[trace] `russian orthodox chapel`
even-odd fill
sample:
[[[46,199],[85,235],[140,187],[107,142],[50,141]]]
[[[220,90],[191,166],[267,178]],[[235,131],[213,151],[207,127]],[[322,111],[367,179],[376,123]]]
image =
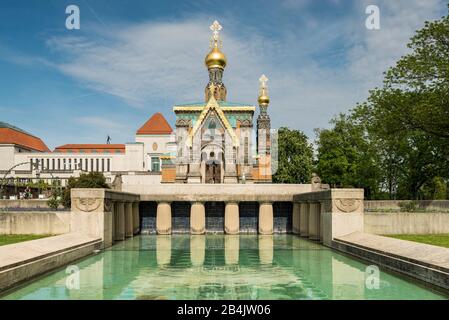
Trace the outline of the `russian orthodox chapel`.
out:
[[[222,44],[220,33],[222,27],[216,20],[210,27],[212,34],[210,42],[210,50],[205,59],[205,63],[209,76],[209,81],[205,87],[204,102],[199,102],[175,105],[173,109],[176,115],[176,156],[163,167],[163,182],[190,183],[271,183],[270,128],[270,118],[267,111],[270,100],[268,96],[267,85],[268,80],[263,74],[260,78],[260,90],[258,99],[259,111],[256,124],[256,130],[254,131],[254,117],[256,109],[253,105],[229,102],[227,98],[227,90],[223,80],[223,76],[227,62],[226,56],[222,51]]]

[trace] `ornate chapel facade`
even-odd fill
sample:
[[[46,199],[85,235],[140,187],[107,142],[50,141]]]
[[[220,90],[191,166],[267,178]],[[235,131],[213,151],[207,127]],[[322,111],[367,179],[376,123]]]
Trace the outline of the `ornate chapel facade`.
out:
[[[209,81],[205,87],[205,101],[199,102],[175,105],[173,109],[176,115],[176,152],[175,156],[163,158],[162,175],[162,183],[267,183],[271,183],[270,126],[270,118],[267,112],[269,101],[267,89],[267,78],[263,75],[260,79],[260,89],[258,101],[259,111],[255,129],[254,124],[255,106],[249,104],[235,103],[227,101],[227,90],[223,80],[223,75],[227,62],[226,57],[222,51],[222,42],[220,36],[221,26],[216,20],[210,27],[212,34],[210,45],[210,50],[205,59],[205,63],[209,76]]]

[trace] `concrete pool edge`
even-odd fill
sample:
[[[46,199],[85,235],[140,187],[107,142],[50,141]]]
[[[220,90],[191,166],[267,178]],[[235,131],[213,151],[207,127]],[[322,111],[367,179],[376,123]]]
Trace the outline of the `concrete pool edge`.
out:
[[[85,257],[91,254],[102,247],[102,240],[84,236],[77,234],[66,234],[58,236],[24,242],[16,244],[3,246],[0,249],[0,261],[2,261],[2,265],[0,265],[0,294],[25,282],[33,279],[48,272],[67,265],[72,262]]]
[[[357,232],[349,235],[334,239],[332,242],[332,249],[357,257],[369,262],[374,263],[381,267],[391,270],[417,280],[434,287],[440,290],[444,290],[446,294],[449,293],[449,269],[445,267],[449,260],[449,249],[402,240],[396,241],[389,240],[399,240],[385,237]],[[427,251],[428,257],[437,256],[441,256],[442,251],[447,253],[442,262],[426,260],[423,260],[416,252],[422,253]],[[403,250],[403,254],[399,254],[400,250]],[[383,242],[383,246],[378,245]]]

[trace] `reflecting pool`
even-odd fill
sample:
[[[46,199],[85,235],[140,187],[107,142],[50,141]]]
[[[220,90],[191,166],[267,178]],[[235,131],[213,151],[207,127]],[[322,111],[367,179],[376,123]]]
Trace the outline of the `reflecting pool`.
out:
[[[270,236],[248,235],[233,236],[229,235],[180,235],[166,236],[142,235],[123,241],[104,251],[40,278],[5,295],[1,299],[448,299],[443,294],[423,287],[412,281],[383,271],[376,273],[376,268],[315,243],[290,235],[276,235]]]

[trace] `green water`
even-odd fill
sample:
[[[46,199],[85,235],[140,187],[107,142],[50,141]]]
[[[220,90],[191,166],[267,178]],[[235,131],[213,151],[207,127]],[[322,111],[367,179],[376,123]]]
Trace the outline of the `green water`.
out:
[[[255,235],[241,236],[210,235],[204,236],[177,235],[171,236],[155,236],[149,235],[136,237],[115,245],[111,248],[74,264],[79,270],[79,277],[64,268],[34,281],[6,295],[2,299],[446,299],[443,295],[422,287],[415,283],[381,271],[378,277],[369,274],[366,264],[348,257],[315,243],[290,235],[260,236]]]

